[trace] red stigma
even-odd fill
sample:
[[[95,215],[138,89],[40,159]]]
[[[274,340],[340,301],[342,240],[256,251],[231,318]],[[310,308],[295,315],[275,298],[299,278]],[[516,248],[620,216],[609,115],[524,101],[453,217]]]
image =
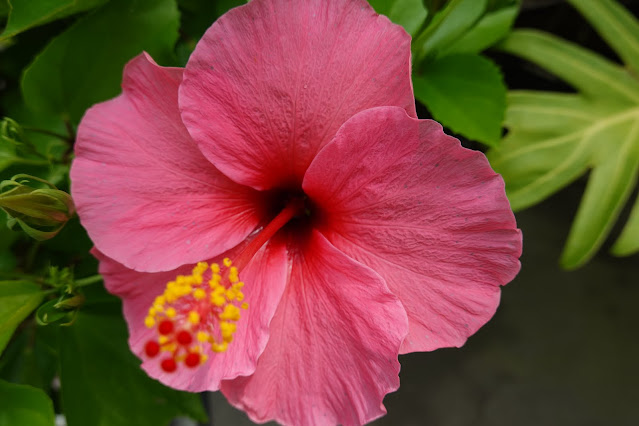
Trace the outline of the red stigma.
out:
[[[187,332],[189,331],[181,330],[177,335],[177,339],[178,343],[182,345],[187,346],[191,343],[193,339],[191,333]]]
[[[145,346],[145,351],[146,355],[150,357],[154,357],[159,353],[160,349],[160,345],[155,341],[148,341]]]
[[[201,358],[199,354],[191,352],[186,357],[184,362],[187,367],[192,368],[196,367],[200,364],[200,360]]]
[[[163,335],[167,335],[173,332],[174,326],[172,321],[170,320],[164,320],[159,324],[158,329],[159,333]]]
[[[161,363],[161,366],[162,370],[168,373],[174,372],[177,368],[177,364],[173,358],[166,358],[168,359],[164,359]]]

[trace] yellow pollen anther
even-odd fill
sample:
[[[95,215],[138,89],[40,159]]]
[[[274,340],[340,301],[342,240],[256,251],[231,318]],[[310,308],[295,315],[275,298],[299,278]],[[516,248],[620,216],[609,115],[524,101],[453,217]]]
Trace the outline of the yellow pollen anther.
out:
[[[197,300],[201,300],[205,298],[206,297],[206,293],[203,289],[197,288],[193,293],[193,297]]]
[[[156,322],[154,318],[150,316],[147,316],[145,319],[145,326],[148,328],[152,328],[155,324]]]
[[[198,312],[194,311],[190,311],[188,314],[188,320],[191,324],[195,325],[199,324],[200,320],[200,315]]]
[[[224,343],[220,344],[215,343],[211,344],[211,349],[215,352],[223,352],[227,350],[228,346],[228,342],[222,342]]]
[[[211,303],[217,307],[221,307],[225,305],[226,301],[226,299],[222,296],[212,293],[211,296]]]
[[[230,267],[229,270],[229,281],[232,283],[237,283],[239,280],[239,276],[238,269],[235,267]]]
[[[209,334],[203,331],[199,331],[197,334],[197,337],[198,341],[203,342],[203,343],[209,341],[210,337]]]
[[[192,368],[193,358],[187,355],[195,353],[200,354],[200,364],[206,361],[208,355],[226,351],[238,328],[237,323],[241,316],[241,309],[248,309],[248,303],[241,303],[245,296],[242,290],[244,283],[240,280],[238,267],[232,266],[231,259],[225,258],[221,265],[214,263],[209,266],[206,262],[200,262],[192,270],[192,275],[177,275],[174,280],[168,282],[162,294],[156,297],[148,312],[144,322],[147,327],[157,329],[157,336],[153,341],[160,345],[160,351],[165,352],[177,363],[183,363]],[[156,356],[147,351],[149,357]]]

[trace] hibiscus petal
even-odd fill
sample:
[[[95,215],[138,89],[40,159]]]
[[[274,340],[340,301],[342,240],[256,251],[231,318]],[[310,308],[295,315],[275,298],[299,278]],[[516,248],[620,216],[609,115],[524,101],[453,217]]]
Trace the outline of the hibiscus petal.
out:
[[[383,396],[399,387],[397,355],[399,347],[407,331],[406,315],[397,298],[390,293],[382,279],[370,269],[354,261],[338,251],[318,231],[312,231],[305,242],[292,252],[292,265],[289,282],[271,324],[271,337],[253,375],[222,382],[222,390],[232,404],[246,411],[252,419],[258,422],[274,419],[284,424],[306,425],[337,424],[349,425],[366,423],[384,414]]]
[[[285,244],[272,241],[261,249],[242,272],[242,278],[246,284],[243,290],[249,308],[242,311],[242,315],[237,324],[237,330],[226,352],[211,355],[208,361],[194,369],[181,367],[174,373],[165,373],[161,368],[157,359],[145,359],[141,366],[150,376],[173,388],[195,392],[218,390],[221,379],[232,379],[240,375],[245,376],[253,373],[259,356],[263,352],[268,340],[268,328],[286,284],[287,264]],[[103,276],[108,290],[122,298],[124,315],[129,329],[129,347],[138,356],[143,353],[146,342],[157,339],[156,330],[145,327],[144,320],[156,296],[162,293],[167,282],[173,280],[178,274],[189,275],[194,265],[187,265],[173,271],[153,273],[141,273],[127,268],[94,249],[93,253],[100,261],[100,272]],[[224,256],[234,257],[238,250],[237,248],[209,262],[220,262]]]
[[[179,99],[184,123],[202,151],[221,171],[237,182],[259,189],[281,188],[299,185],[306,169],[319,149],[331,140],[341,125],[355,113],[368,108],[385,105],[402,106],[412,116],[416,117],[410,72],[410,36],[400,27],[379,15],[363,0],[253,0],[248,5],[231,10],[215,22],[200,41],[187,64]]]
[[[71,169],[72,193],[82,223],[99,250],[128,267],[151,272],[168,270],[220,254],[242,241],[255,227],[261,219],[259,196],[253,189],[235,184],[219,172],[201,153],[182,124],[177,105],[177,93],[182,74],[182,69],[160,67],[145,53],[131,60],[124,71],[123,94],[89,109],[80,124],[75,148],[76,158]]]
[[[344,124],[332,142],[321,151],[308,170],[303,185],[305,191],[323,214],[321,230],[338,249],[376,271],[385,279],[391,291],[399,297],[408,314],[410,331],[401,348],[402,353],[433,350],[442,347],[459,346],[493,316],[499,302],[499,286],[511,281],[520,269],[521,237],[504,191],[503,179],[491,169],[484,155],[461,147],[459,141],[444,134],[440,125],[434,121],[413,119],[398,107],[382,107],[360,113]]]

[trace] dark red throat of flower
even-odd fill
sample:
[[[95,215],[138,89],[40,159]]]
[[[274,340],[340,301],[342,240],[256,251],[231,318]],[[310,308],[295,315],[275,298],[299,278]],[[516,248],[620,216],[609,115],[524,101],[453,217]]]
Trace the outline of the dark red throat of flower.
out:
[[[244,302],[245,296],[242,290],[245,284],[240,280],[239,273],[255,255],[260,248],[293,218],[304,210],[304,200],[297,198],[289,201],[282,211],[255,236],[234,261],[225,257],[221,264],[215,263],[199,262],[193,269],[191,275],[179,275],[172,281],[168,282],[163,293],[157,296],[151,306],[145,319],[145,326],[156,330],[157,337],[147,342],[144,349],[144,355],[149,358],[158,358],[163,371],[170,373],[177,371],[181,363],[188,368],[195,368],[205,363],[211,355],[226,351],[233,339],[242,310],[248,309],[248,303]]]

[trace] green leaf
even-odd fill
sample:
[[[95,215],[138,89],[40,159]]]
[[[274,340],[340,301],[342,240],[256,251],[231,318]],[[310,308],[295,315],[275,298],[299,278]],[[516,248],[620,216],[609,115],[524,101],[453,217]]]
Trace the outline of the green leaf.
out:
[[[215,2],[215,6],[218,17],[225,13],[232,8],[242,5],[247,3],[247,0],[218,0]],[[211,22],[209,25],[213,23]],[[206,1],[208,0],[203,0]]]
[[[425,57],[436,57],[441,56],[444,49],[463,35],[475,24],[485,11],[486,7],[486,0],[451,0],[445,7],[434,16],[431,22],[428,26],[413,42],[413,50],[415,54],[415,62],[420,64]]]
[[[109,0],[10,0],[11,6],[7,25],[4,31],[0,36],[0,40],[6,39],[34,27],[77,13],[92,9],[104,3]]]
[[[169,62],[173,59],[172,50],[178,35],[179,17],[175,0],[113,0],[95,12],[83,18],[51,42],[26,70],[22,79],[22,91],[26,102],[33,109],[42,109],[70,116],[76,123],[87,108],[93,104],[115,96],[119,92],[123,66],[130,59],[145,50],[159,62]]]
[[[31,282],[25,281],[0,281],[0,353],[2,352],[11,336],[20,323],[40,304],[43,299],[44,295],[39,286]]]
[[[8,1],[6,0],[0,0],[0,18],[3,18],[7,16],[9,12],[9,8]]]
[[[435,13],[439,11],[445,4],[448,0],[422,0],[424,6],[428,13]]]
[[[504,50],[525,58],[547,69],[580,91],[574,94],[522,91],[514,91],[509,94],[505,123],[509,132],[498,149],[487,153],[492,165],[505,179],[507,192],[513,209],[518,210],[536,204],[592,169],[589,182],[561,258],[561,265],[569,270],[581,266],[593,256],[606,238],[635,186],[639,175],[639,80],[622,67],[598,55],[573,44],[543,33],[522,30],[514,32],[501,46]],[[638,250],[636,213],[634,213],[613,250],[614,255],[629,255]]]
[[[17,157],[16,150],[15,146],[7,142],[0,139],[0,171],[1,171],[8,167],[17,161],[20,159]]]
[[[606,126],[606,135],[608,139],[608,146],[604,149],[598,146],[597,158],[584,195],[561,258],[561,265],[567,268],[574,268],[580,266],[588,260],[600,246],[610,231],[615,221],[637,182],[639,167],[639,110],[626,117]]]
[[[417,30],[419,30],[427,15],[427,12],[421,0],[368,0],[377,13],[387,16],[393,22],[404,27],[409,34],[414,35]]]
[[[191,394],[171,389],[148,377],[140,367],[140,363],[128,349],[126,328],[118,303],[98,303],[79,313],[73,326],[61,328],[60,354],[61,362],[61,381],[64,412],[70,426],[94,425],[99,426],[154,426],[168,424],[169,420],[179,415],[188,415],[199,421],[206,421],[206,417],[197,394]]]
[[[634,69],[634,71],[639,72],[639,21],[634,18],[632,14],[616,1],[608,0],[568,0],[590,23],[597,31],[613,48],[625,64]]]
[[[439,59],[429,64],[422,75],[413,75],[413,83],[416,98],[427,106],[434,118],[454,131],[463,135],[470,139],[477,140],[492,146],[496,145],[501,135],[501,127],[506,101],[506,89],[499,70],[491,61],[478,55],[467,54],[447,56]]]
[[[205,0],[178,0],[178,4],[181,14],[181,20],[180,33],[192,38],[188,41],[194,45],[201,38],[203,34],[212,24],[217,18],[232,8],[245,4],[247,0],[219,0],[215,1]]]
[[[511,29],[515,19],[519,11],[519,4],[514,4],[501,9],[486,13],[470,30],[449,46],[444,48],[443,54],[468,53],[478,53],[491,46],[506,36]]]
[[[13,426],[18,425],[41,426],[53,426],[55,422],[55,417],[52,401],[42,390],[29,386],[10,383],[0,380],[0,401],[2,401],[2,408],[0,411],[0,426]]]
[[[19,332],[12,339],[0,358],[0,379],[6,380],[13,383],[18,383],[33,386],[41,389],[48,393],[51,389],[52,381],[58,371],[57,346],[56,342],[58,327],[37,327],[34,323],[30,323],[25,327],[21,327]]]

